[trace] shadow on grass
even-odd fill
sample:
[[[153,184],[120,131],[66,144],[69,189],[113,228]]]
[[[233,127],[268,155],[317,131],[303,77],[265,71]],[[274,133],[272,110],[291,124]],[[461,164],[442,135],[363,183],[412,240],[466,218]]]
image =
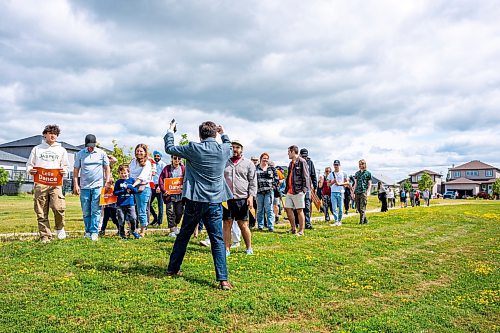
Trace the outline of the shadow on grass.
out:
[[[147,265],[137,262],[127,266],[122,266],[105,263],[98,263],[93,265],[91,264],[81,263],[81,260],[76,260],[72,263],[83,271],[97,270],[103,272],[119,272],[125,275],[140,275],[147,276],[159,279],[170,279],[174,278],[178,279],[182,279],[201,286],[215,287],[214,281],[208,281],[185,273],[180,277],[168,277],[166,274],[166,266],[152,265]]]

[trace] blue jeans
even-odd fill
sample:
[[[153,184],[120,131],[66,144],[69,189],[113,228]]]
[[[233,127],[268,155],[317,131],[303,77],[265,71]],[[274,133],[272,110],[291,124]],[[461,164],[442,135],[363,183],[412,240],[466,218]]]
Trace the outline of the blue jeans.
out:
[[[101,187],[96,188],[88,189],[80,189],[80,197],[81,207],[83,215],[84,224],[86,233],[99,233],[99,225],[101,213],[101,208],[99,204],[100,197]]]
[[[335,222],[341,222],[342,220],[343,202],[343,198],[342,193],[338,192],[332,192],[331,195],[332,206],[333,214]]]
[[[271,231],[274,227],[274,220],[275,218],[273,208],[273,195],[274,197],[273,191],[270,191],[262,193],[257,193],[257,222],[258,228],[264,228],[264,213],[266,216],[266,220],[267,228]]]
[[[135,201],[137,209],[138,214],[138,221],[141,227],[146,227],[148,224],[148,210],[149,202],[151,194],[151,188],[147,185],[146,184],[146,188],[141,192],[134,194]]]
[[[184,258],[189,240],[195,229],[201,220],[207,231],[211,244],[211,250],[215,268],[216,278],[219,281],[227,281],[228,277],[225,250],[222,229],[222,203],[212,203],[192,201],[186,199],[183,223],[177,236],[171,253],[167,272],[179,273],[182,262]]]

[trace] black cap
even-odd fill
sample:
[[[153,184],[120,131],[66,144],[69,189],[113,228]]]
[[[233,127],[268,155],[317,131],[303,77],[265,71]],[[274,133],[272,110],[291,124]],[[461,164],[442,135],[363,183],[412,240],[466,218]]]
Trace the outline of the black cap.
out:
[[[333,164],[336,165],[340,165],[340,161],[338,160],[334,160]]]
[[[95,147],[96,145],[96,139],[95,135],[91,134],[87,134],[85,138],[85,147]]]
[[[300,151],[300,155],[304,156],[308,156],[308,150],[306,148],[302,148]]]

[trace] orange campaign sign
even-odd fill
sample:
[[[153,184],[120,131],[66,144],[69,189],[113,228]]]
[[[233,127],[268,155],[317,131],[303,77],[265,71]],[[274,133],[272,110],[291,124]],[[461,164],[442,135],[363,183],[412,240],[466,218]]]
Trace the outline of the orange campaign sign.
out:
[[[116,203],[118,198],[113,193],[113,187],[111,187],[107,189],[104,186],[101,190],[100,197],[100,204],[101,206],[108,205]]]
[[[165,178],[164,181],[164,185],[165,193],[169,195],[177,194],[181,194],[182,193],[183,183],[183,177],[178,177],[176,178]]]
[[[61,169],[46,169],[39,167],[34,167],[34,168],[37,172],[33,176],[35,184],[36,183],[49,186],[62,186],[63,182],[63,178],[62,171]]]

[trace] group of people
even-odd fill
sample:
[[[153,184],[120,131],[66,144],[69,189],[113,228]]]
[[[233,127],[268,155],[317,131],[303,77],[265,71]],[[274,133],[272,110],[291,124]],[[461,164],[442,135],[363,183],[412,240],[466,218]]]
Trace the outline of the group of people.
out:
[[[407,192],[403,187],[399,192],[400,204],[400,208],[404,208],[408,207],[408,197],[410,200],[410,205],[413,207],[421,205],[421,199],[423,199],[426,206],[430,206],[430,200],[431,194],[428,188],[422,191],[413,188]]]
[[[172,159],[170,164],[163,163],[161,152],[155,151],[151,160],[147,145],[137,144],[131,163],[118,165],[119,178],[116,182],[112,179],[110,165],[114,160],[98,147],[96,137],[90,134],[85,137],[85,147],[76,154],[73,169],[74,193],[80,196],[86,238],[96,241],[106,228],[107,220],[116,216],[119,237],[126,240],[125,223],[129,224],[129,234],[135,238],[144,237],[148,225],[160,226],[163,219],[163,204],[166,204],[168,225],[175,240],[167,270],[169,277],[183,274],[180,269],[190,237],[197,234],[201,227],[206,229],[208,236],[205,243],[210,245],[214,261],[216,277],[222,289],[231,289],[227,274],[226,258],[229,254],[236,228],[245,241],[247,255],[253,255],[252,237],[249,225],[249,216],[256,216],[257,229],[273,232],[275,220],[284,196],[284,208],[290,224],[289,232],[299,237],[304,236],[305,229],[312,229],[311,218],[311,202],[317,191],[321,191],[325,213],[333,212],[334,225],[342,225],[342,207],[346,196],[354,197],[356,207],[360,214],[360,224],[367,224],[366,204],[371,186],[371,174],[366,168],[366,161],[359,160],[359,171],[354,175],[352,184],[345,173],[340,170],[340,161],[334,160],[334,171],[325,172],[318,184],[314,165],[306,150],[293,145],[288,148],[289,165],[287,174],[271,162],[269,153],[262,153],[259,159],[247,159],[243,153],[243,144],[236,140],[231,141],[221,125],[208,121],[199,125],[200,142],[190,142],[186,145],[176,146],[174,142],[175,121],[172,121],[164,138],[165,151]],[[54,211],[57,239],[67,238],[64,228],[65,202],[61,184],[44,184],[35,182],[34,198],[41,242],[50,242],[53,238],[48,219],[49,207]],[[33,175],[40,174],[41,170],[58,170],[64,177],[70,169],[66,150],[56,141],[61,131],[57,125],[47,125],[43,131],[44,142],[33,148],[27,164],[27,172]],[[103,223],[100,230],[101,214],[100,195],[111,191],[117,198],[115,205],[105,206]],[[169,192],[168,178],[182,179],[182,192]],[[153,208],[154,199],[157,203],[158,215]],[[153,217],[153,223],[149,223],[149,211]],[[217,135],[221,137],[221,143],[216,141]],[[344,195],[347,188],[350,195]]]

